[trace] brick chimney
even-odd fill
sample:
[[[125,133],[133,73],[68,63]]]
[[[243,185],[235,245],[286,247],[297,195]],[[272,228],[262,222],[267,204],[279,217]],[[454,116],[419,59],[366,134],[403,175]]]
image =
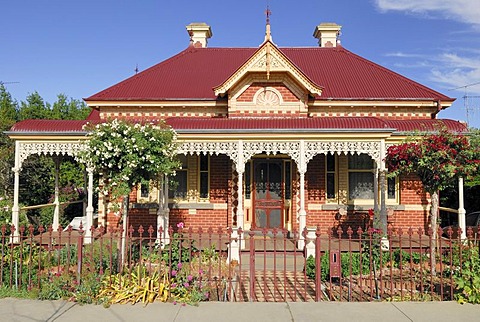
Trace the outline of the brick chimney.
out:
[[[212,34],[210,26],[205,23],[192,23],[188,25],[187,24],[186,28],[189,34],[191,43],[194,47],[201,48],[201,47],[206,48],[208,43],[208,38],[212,38]]]
[[[320,47],[335,47],[340,44],[339,36],[340,34],[341,26],[335,23],[322,23],[316,27],[313,36],[318,39],[318,43]]]

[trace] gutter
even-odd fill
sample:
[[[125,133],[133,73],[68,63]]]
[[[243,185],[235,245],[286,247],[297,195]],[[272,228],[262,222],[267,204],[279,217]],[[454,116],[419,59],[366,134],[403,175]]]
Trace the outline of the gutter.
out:
[[[66,132],[50,132],[30,131],[23,132],[19,131],[4,131],[3,133],[9,137],[21,135],[22,136],[85,136],[89,133],[84,131],[80,132],[74,132],[70,131]]]
[[[200,134],[211,133],[215,134],[218,133],[226,134],[230,133],[235,134],[243,133],[241,134],[250,133],[360,133],[382,133],[389,132],[391,133],[396,131],[396,129],[390,128],[369,129],[359,128],[350,128],[346,129],[338,128],[321,129],[315,128],[289,129],[177,129],[173,128],[177,133],[182,134],[191,134],[202,133]]]

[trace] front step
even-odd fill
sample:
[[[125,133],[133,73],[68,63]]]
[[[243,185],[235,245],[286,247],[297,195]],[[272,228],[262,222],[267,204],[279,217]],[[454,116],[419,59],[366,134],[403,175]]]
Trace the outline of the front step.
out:
[[[252,286],[250,280],[249,271],[243,271],[238,276],[240,282],[235,284],[233,289],[234,293],[233,301],[239,301],[246,302],[250,301],[263,302],[310,302],[315,301],[315,283],[302,273],[279,271],[273,272],[255,271],[255,279]],[[253,294],[251,294],[251,287],[253,287]]]

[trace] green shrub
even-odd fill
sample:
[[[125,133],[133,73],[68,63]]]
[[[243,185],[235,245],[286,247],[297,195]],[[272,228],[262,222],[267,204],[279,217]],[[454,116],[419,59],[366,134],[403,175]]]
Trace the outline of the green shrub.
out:
[[[51,300],[68,299],[72,298],[77,283],[68,272],[66,273],[62,273],[50,273],[42,279],[41,285],[38,296],[38,299],[43,300]]]
[[[347,277],[351,275],[361,275],[359,274],[367,275],[385,265],[390,261],[390,257],[389,253],[380,250],[380,245],[364,241],[362,245],[362,252],[345,252],[340,254],[341,274],[342,277]],[[328,251],[321,255],[321,279],[324,281],[330,278],[330,257]],[[313,256],[309,256],[306,261],[306,274],[310,279],[315,279],[315,259]]]
[[[456,300],[460,303],[467,303],[480,304],[480,259],[478,246],[470,244],[462,248],[462,267],[457,266],[453,273],[454,280],[456,284],[456,287],[459,292],[455,294]]]
[[[183,235],[179,233],[174,233],[169,245],[166,245],[162,256],[163,261],[172,267],[176,267],[179,263],[183,263],[190,262],[192,259],[194,254],[198,252],[198,250],[194,244],[194,240],[188,240],[188,238],[183,238]]]
[[[41,270],[50,265],[48,259],[48,254],[40,246],[34,245],[22,244],[12,247],[9,245],[0,245],[0,250],[3,255],[1,259],[1,280],[3,284],[12,287],[14,286],[18,289],[26,289],[31,287],[38,282],[39,268]]]
[[[321,265],[320,271],[321,269],[321,279],[322,281],[326,281],[330,276],[330,266],[329,253],[328,251],[321,255],[320,263]],[[311,279],[315,280],[316,276],[316,263],[315,258],[311,255],[307,258],[306,263],[306,275]]]
[[[90,272],[83,274],[79,284],[75,273],[63,271],[57,272],[50,272],[46,277],[42,278],[40,289],[38,291],[38,299],[43,300],[59,300],[59,299],[75,301],[82,304],[88,304],[97,303],[97,300],[101,287],[100,275]]]

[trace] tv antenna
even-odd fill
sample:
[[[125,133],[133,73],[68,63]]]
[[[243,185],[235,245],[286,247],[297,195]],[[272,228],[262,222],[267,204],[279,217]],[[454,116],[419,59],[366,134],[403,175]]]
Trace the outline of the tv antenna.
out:
[[[473,83],[461,86],[451,89],[449,90],[457,90],[462,89],[464,90],[464,94],[463,98],[464,102],[464,108],[466,112],[466,118],[467,124],[470,124],[470,117],[474,115],[476,111],[476,110],[480,108],[480,95],[469,95],[468,92],[468,88],[473,86],[480,85],[480,82],[477,82]],[[478,101],[477,105],[475,102]]]
[[[0,81],[0,85],[12,84],[16,84],[21,82],[16,81],[12,82],[6,82]]]

